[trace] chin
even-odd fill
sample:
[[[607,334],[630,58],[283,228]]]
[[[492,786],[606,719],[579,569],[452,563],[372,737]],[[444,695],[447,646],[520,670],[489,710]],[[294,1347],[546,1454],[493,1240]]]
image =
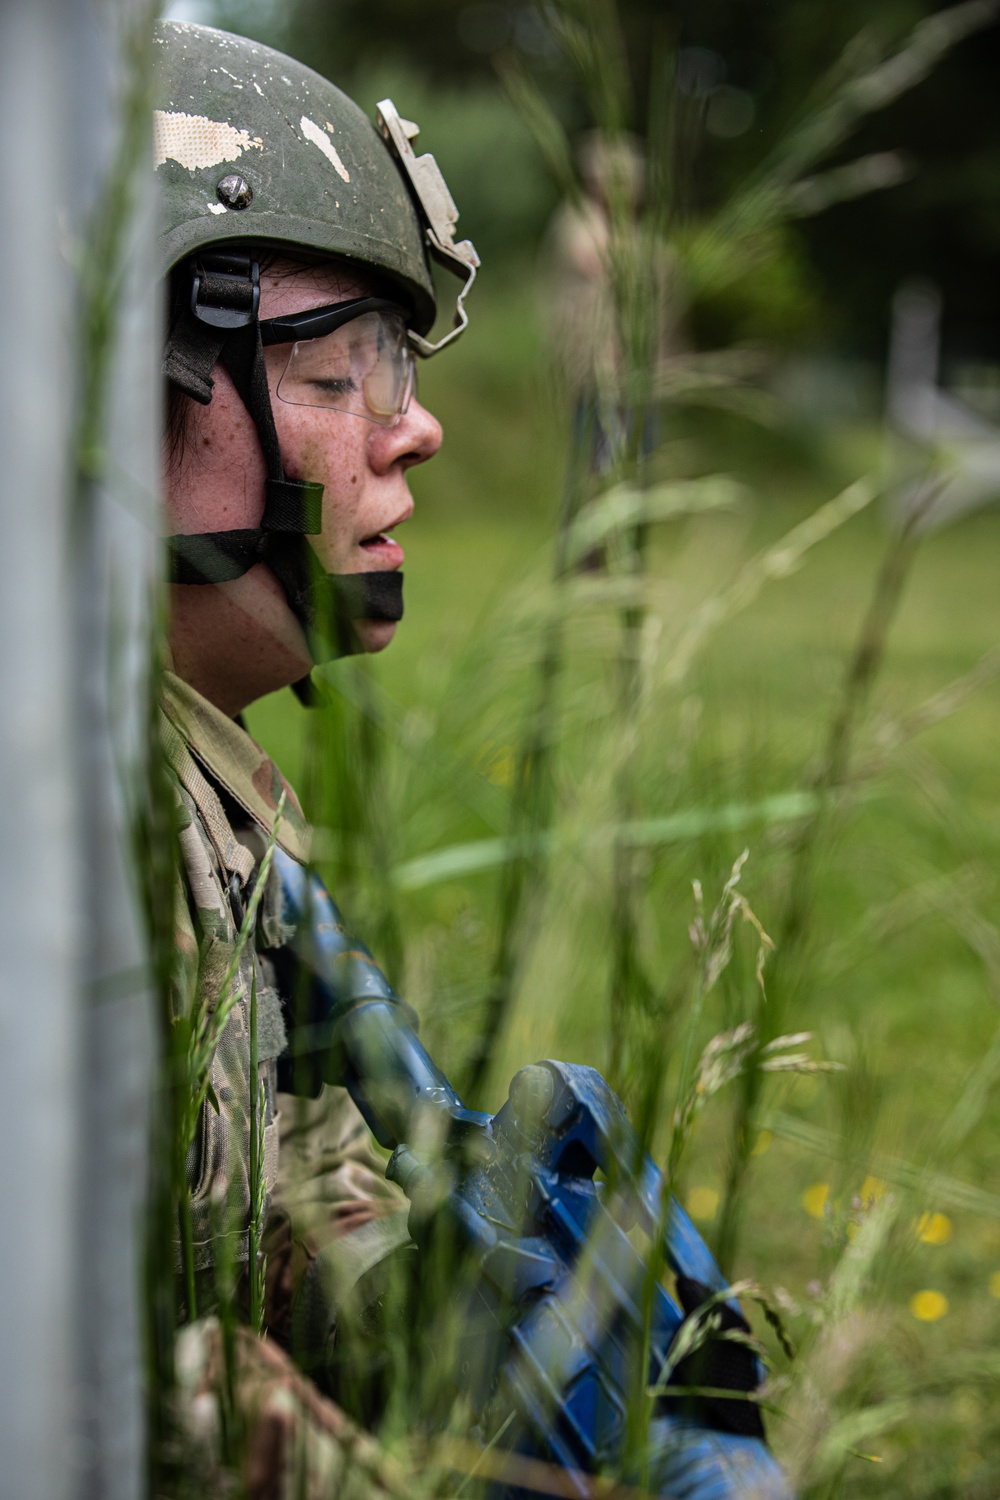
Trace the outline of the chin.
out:
[[[392,621],[379,621],[364,619],[353,622],[354,631],[364,653],[376,653],[385,649],[394,638],[397,628],[397,623]]]

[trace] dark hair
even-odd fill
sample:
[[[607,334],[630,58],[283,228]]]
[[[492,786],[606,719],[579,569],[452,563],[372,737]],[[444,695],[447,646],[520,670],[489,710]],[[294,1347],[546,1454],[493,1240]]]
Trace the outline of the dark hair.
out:
[[[171,468],[179,466],[183,458],[185,449],[191,398],[177,386],[168,380],[166,390],[163,444],[164,457]]]

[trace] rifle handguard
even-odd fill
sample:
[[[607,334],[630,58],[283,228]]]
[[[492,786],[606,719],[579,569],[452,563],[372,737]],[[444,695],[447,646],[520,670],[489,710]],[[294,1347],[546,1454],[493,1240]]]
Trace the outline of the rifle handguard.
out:
[[[324,1082],[346,1086],[375,1137],[385,1148],[419,1140],[426,1132],[419,1121],[463,1108],[459,1098],[417,1037],[415,1014],[392,989],[367,947],[351,933],[320,878],[276,848],[273,861],[282,888],[282,924],[295,930],[293,938],[272,954],[283,996],[290,1047],[279,1061],[279,1087],[295,1094],[316,1095]]]

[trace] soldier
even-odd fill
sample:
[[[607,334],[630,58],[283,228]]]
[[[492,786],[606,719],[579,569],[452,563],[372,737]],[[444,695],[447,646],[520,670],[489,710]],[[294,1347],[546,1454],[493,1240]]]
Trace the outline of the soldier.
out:
[[[293,790],[240,724],[239,712],[258,697],[293,683],[305,694],[312,664],[347,651],[384,649],[402,617],[402,551],[392,532],[413,512],[406,471],[436,454],[442,430],[416,398],[414,354],[432,355],[465,327],[463,300],[478,263],[472,244],[454,239],[456,211],[432,158],[413,152],[416,129],[383,100],[377,129],[339,89],[291,59],[245,39],[199,26],[165,23],[156,32],[160,66],[153,146],[163,208],[162,252],[170,299],[164,372],[168,381],[165,497],[171,577],[168,658],[162,697],[163,742],[177,800],[180,850],[175,1014],[201,1029],[202,1068],[183,1081],[180,1118],[189,1184],[182,1205],[179,1259],[188,1324],[179,1346],[182,1422],[208,1468],[217,1462],[219,1329],[203,1317],[226,1291],[220,1268],[247,1266],[251,1221],[266,1219],[268,1343],[237,1336],[238,1393],[250,1433],[243,1474],[253,1494],[329,1493],[348,1445],[368,1488],[391,1487],[391,1477],[346,1421],[285,1359],[293,1303],[320,1251],[350,1234],[350,1253],[340,1259],[345,1290],[405,1238],[405,1213],[347,1093],[333,1088],[306,1106],[277,1092],[277,1060],[286,1042],[282,1010],[263,948],[281,946],[281,912],[274,881],[252,896],[270,835],[295,861],[308,861],[309,832]],[[429,256],[463,277],[452,331],[434,345],[427,339],[436,314]],[[259,900],[253,939],[240,952],[238,936],[251,899]]]
[[[286,925],[284,898],[309,856],[309,831],[293,790],[241,725],[240,712],[258,697],[292,683],[306,696],[311,665],[347,651],[383,649],[402,617],[402,551],[392,533],[412,512],[406,472],[438,451],[441,428],[415,397],[415,354],[433,355],[465,327],[464,299],[479,263],[471,243],[455,240],[456,209],[432,157],[414,155],[415,128],[382,100],[378,130],[337,88],[287,57],[220,31],[168,23],[156,33],[161,62],[154,142],[165,215],[161,241],[170,297],[164,371],[169,384],[164,494],[172,585],[160,728],[178,814],[174,1091],[180,1272],[185,1321],[177,1346],[179,1442],[173,1455],[195,1466],[186,1493],[248,1493],[257,1500],[407,1493],[407,1480],[288,1357],[322,1371],[345,1304],[367,1313],[387,1257],[406,1242],[406,1214],[346,1093],[329,1088],[310,1106],[279,1093],[279,1081],[304,1082],[287,1057],[286,1023],[277,978],[302,933],[345,935],[333,912]],[[450,1118],[500,1162],[483,1198],[444,1197],[465,1228],[479,1224],[476,1295],[490,1286],[525,1315],[517,1335],[533,1359],[516,1370],[552,1370],[561,1418],[581,1442],[568,1450],[557,1433],[544,1449],[566,1468],[599,1465],[602,1425],[632,1382],[618,1355],[619,1314],[636,1319],[638,1302],[599,1258],[601,1295],[579,1306],[575,1268],[564,1275],[590,1147],[567,1136],[524,1200],[522,1165],[563,1127],[618,1141],[620,1104],[591,1070],[569,1069],[583,1093],[555,1095],[553,1065],[525,1070],[550,1090],[514,1089],[503,1128],[463,1108],[394,1007],[388,1034],[366,988],[356,1037],[379,1035],[394,1068],[381,1081],[392,1100],[455,1105]],[[661,1492],[685,1498],[743,1494],[787,1500],[787,1490],[764,1445],[759,1415],[741,1399],[758,1381],[755,1358],[719,1337],[723,1356],[691,1374],[709,1405],[724,1391],[724,1419],[660,1412],[656,1453]],[[658,1339],[683,1326],[726,1287],[709,1253],[675,1204],[688,1295],[683,1310],[658,1295]],[[451,331],[435,343],[431,256],[462,277]],[[520,1234],[515,1207],[492,1213],[506,1191],[549,1228],[553,1192],[564,1208],[552,1243]],[[591,1186],[588,1201],[605,1219],[635,1288],[647,1271]],[[237,1298],[270,1336],[263,1340],[230,1317]],[[538,1413],[529,1380],[519,1409],[554,1420],[547,1394]],[[272,837],[281,847],[282,880],[263,871]],[[466,1332],[489,1357],[500,1326]],[[364,955],[351,944],[351,971],[365,970]],[[659,1224],[659,1189],[643,1211]],[[260,1289],[261,1236],[267,1260],[266,1288]],[[406,1182],[425,1170],[412,1152]],[[405,1147],[410,1120],[389,1135]],[[733,1306],[726,1327],[747,1330]],[[612,1404],[592,1405],[598,1387]]]

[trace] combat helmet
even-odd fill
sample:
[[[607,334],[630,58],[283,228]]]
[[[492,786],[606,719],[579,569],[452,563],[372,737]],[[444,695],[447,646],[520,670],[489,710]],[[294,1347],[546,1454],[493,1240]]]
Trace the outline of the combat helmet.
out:
[[[164,364],[166,378],[201,404],[211,401],[214,364],[224,364],[256,426],[269,474],[260,528],[169,538],[171,577],[178,583],[213,583],[239,577],[260,560],[273,568],[317,655],[332,653],[329,631],[325,648],[318,643],[319,588],[316,559],[305,538],[320,529],[321,485],[285,478],[264,369],[259,303],[259,264],[262,253],[283,248],[346,260],[376,273],[383,295],[329,310],[333,322],[392,305],[404,321],[408,349],[427,358],[455,339],[468,324],[463,302],[480,264],[472,243],[454,238],[458,212],[433,157],[414,152],[418,131],[386,98],[377,108],[377,127],[340,89],[298,61],[243,37],[190,23],[162,22],[156,28],[157,76],[153,158],[160,186],[162,271],[171,274],[174,292]],[[400,619],[403,581],[399,573],[367,573],[346,578],[328,575],[337,621],[333,651],[349,649],[351,618]],[[428,338],[437,312],[430,259],[463,277],[451,329],[434,343]],[[316,333],[264,327],[267,342],[316,337]]]

